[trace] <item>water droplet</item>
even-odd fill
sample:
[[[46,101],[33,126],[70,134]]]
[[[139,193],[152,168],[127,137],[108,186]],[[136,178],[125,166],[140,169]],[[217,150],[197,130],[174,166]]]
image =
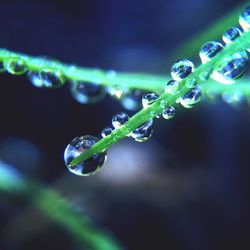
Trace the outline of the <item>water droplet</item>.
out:
[[[199,76],[199,77],[201,81],[205,81],[208,80],[210,75],[209,76],[209,72],[205,71],[204,71],[200,73]]]
[[[141,106],[141,101],[142,97],[145,93],[144,91],[140,90],[132,90],[125,92],[121,95],[120,100],[121,105],[126,109],[129,110],[134,111],[139,109],[143,106]]]
[[[160,106],[161,108],[165,108],[168,104],[167,100],[161,100],[160,102]]]
[[[147,93],[143,95],[142,100],[142,104],[143,108],[147,108],[148,107],[156,101],[156,100],[159,96],[159,95],[153,92],[149,92],[151,93]]]
[[[31,82],[35,87],[42,88],[58,88],[64,85],[64,78],[60,71],[52,71],[48,69],[45,69],[38,72],[29,72],[28,75],[27,75]]]
[[[232,27],[228,29],[224,34],[222,38],[225,43],[228,44],[232,43],[237,37],[241,36],[242,32],[241,31],[238,27]]]
[[[221,51],[223,47],[222,44],[216,41],[212,41],[205,43],[201,48],[199,54],[199,55],[201,59],[202,63],[205,63],[209,61],[213,57],[220,51]]]
[[[189,88],[193,88],[197,83],[196,79],[194,78],[189,78],[191,79],[187,79],[186,84],[187,87]]]
[[[123,95],[129,92],[128,88],[124,87],[116,86],[108,86],[106,90],[109,95],[113,98],[117,100],[120,100]]]
[[[87,135],[85,136],[77,137],[71,141],[71,143],[67,145],[67,146],[64,153],[64,160],[66,165],[70,172],[71,172],[77,175],[83,176],[87,176],[93,174],[103,166],[106,160],[107,155],[107,151],[106,150],[97,154],[96,154],[84,161],[78,164],[74,165],[70,165],[70,162],[77,157],[87,149],[88,149],[96,143],[99,139],[99,138],[93,136]]]
[[[0,61],[0,73],[5,72],[5,68],[3,62]]]
[[[243,93],[239,90],[232,92],[227,92],[227,91],[222,94],[222,99],[224,102],[229,104],[235,107],[239,107],[244,101],[245,98],[244,97]]]
[[[138,128],[133,131],[130,135],[134,140],[138,142],[142,142],[146,141],[152,136],[153,130],[152,126],[153,124],[153,119],[151,119],[145,123]]]
[[[101,132],[101,136],[104,138],[112,133],[113,130],[111,129],[113,128],[108,127],[104,128]]]
[[[163,110],[162,112],[162,116],[163,118],[168,120],[173,118],[174,117],[176,112],[174,107],[172,106],[170,107],[169,107]]]
[[[73,83],[75,82],[71,83],[70,90],[72,95],[75,100],[82,104],[93,103],[97,102],[104,98],[105,94],[106,94],[105,89],[103,86],[93,83],[79,82]]]
[[[198,86],[194,88],[188,92],[183,96],[179,99],[180,102],[183,107],[187,108],[191,108],[201,100],[201,90]]]
[[[122,126],[123,124],[129,120],[129,116],[125,113],[124,112],[120,112],[113,116],[112,121],[112,126],[113,124],[114,128],[118,128]]]
[[[174,80],[179,81],[180,81],[184,78],[188,76],[189,74],[193,72],[194,68],[194,64],[190,61],[186,59],[178,61],[172,66],[171,73],[171,74]]]
[[[240,78],[244,73],[246,69],[246,65],[248,60],[248,57],[247,52],[243,51],[239,51],[241,52],[237,52],[226,58],[225,58],[215,66],[216,70],[212,72],[211,78],[212,78],[217,81],[224,84],[230,84],[234,83],[236,79]]]
[[[25,61],[19,58],[10,58],[10,59],[4,62],[4,66],[7,72],[14,75],[19,75],[24,74],[27,70],[27,66]]]
[[[169,83],[168,81],[165,87],[165,93],[167,93],[173,95],[174,95],[178,92],[179,84],[178,82],[174,80],[170,80]]]
[[[250,6],[248,6],[241,14],[239,18],[239,22],[243,29],[243,30],[248,31],[250,28]]]

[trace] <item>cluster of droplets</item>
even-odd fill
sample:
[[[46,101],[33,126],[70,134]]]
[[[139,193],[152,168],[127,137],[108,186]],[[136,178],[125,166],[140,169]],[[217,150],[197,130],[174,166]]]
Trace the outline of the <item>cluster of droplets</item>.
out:
[[[186,59],[177,61],[172,67],[171,72],[172,79],[165,86],[164,92],[170,95],[177,95],[183,82],[190,90],[179,98],[176,102],[181,104],[184,108],[191,108],[201,101],[201,90],[197,85],[196,79],[188,77],[194,70],[194,64],[190,61]],[[99,169],[104,163],[106,158],[106,151],[100,152],[94,155],[87,160],[76,165],[70,165],[70,162],[80,154],[97,142],[100,139],[90,136],[83,136],[75,139],[68,145],[65,151],[65,162],[70,171],[78,175],[88,175],[93,173]],[[246,69],[246,64],[248,60],[248,55],[246,51],[239,51],[231,55],[215,65],[213,72],[202,72],[199,76],[201,81],[207,80],[209,76],[215,80],[224,84],[232,84],[234,80],[242,76]],[[138,107],[138,103],[141,98],[142,108],[148,108],[158,100],[159,95],[155,93],[146,93],[136,91],[132,92],[126,89],[110,87],[107,92],[113,97],[117,99],[127,108],[132,110]],[[247,7],[240,16],[240,24],[243,30],[238,27],[233,27],[227,30],[222,37],[225,44],[230,44],[245,31],[250,30],[250,7]],[[141,142],[147,141],[152,135],[153,131],[153,118],[161,116],[153,112],[152,118],[131,132],[129,136],[136,141]],[[206,63],[218,54],[223,48],[222,43],[215,41],[211,41],[206,43],[202,46],[199,54],[202,63]],[[109,136],[116,130],[126,125],[130,118],[126,113],[122,112],[113,116],[112,121],[113,128],[107,127],[102,130],[101,135],[104,138]],[[169,106],[165,100],[161,100],[160,104],[162,111],[161,115],[164,119],[172,119],[176,112],[174,106]],[[230,103],[241,100],[242,96],[240,93],[232,95],[224,93],[223,98]],[[75,84],[72,92],[79,91]],[[85,89],[84,85],[80,89]],[[77,101],[85,103],[85,101]],[[83,98],[79,100],[85,100]]]

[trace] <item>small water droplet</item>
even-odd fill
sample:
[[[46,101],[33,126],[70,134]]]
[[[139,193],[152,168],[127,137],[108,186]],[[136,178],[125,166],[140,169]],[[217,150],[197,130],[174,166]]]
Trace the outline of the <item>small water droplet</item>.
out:
[[[169,83],[168,81],[165,87],[165,93],[167,93],[171,95],[174,95],[178,92],[179,84],[178,82],[174,80],[170,80]]]
[[[113,130],[111,129],[113,128],[108,127],[104,128],[101,132],[101,136],[104,138],[112,133]]]
[[[0,73],[5,72],[5,68],[3,62],[0,61]]]
[[[125,113],[124,112],[120,112],[113,116],[112,120],[112,124],[114,128],[118,128],[120,127],[129,120],[129,116]]]
[[[180,102],[183,107],[187,108],[191,108],[201,100],[201,90],[198,86],[194,88],[188,92],[183,96],[179,99]]]
[[[87,135],[85,136],[77,137],[71,141],[71,143],[67,145],[67,146],[64,153],[64,160],[66,165],[70,172],[80,176],[86,176],[91,175],[93,174],[103,166],[106,160],[107,155],[107,151],[106,150],[94,155],[86,160],[78,164],[74,165],[70,165],[70,162],[92,146],[100,139],[98,138],[93,136]]]
[[[178,61],[172,66],[171,73],[171,74],[174,80],[176,81],[180,81],[184,78],[188,76],[189,74],[193,72],[194,68],[194,64],[190,61],[186,59]]]
[[[241,36],[242,32],[241,31],[238,27],[232,27],[228,29],[224,34],[222,38],[225,43],[228,44],[232,43],[237,37]]]
[[[197,83],[196,79],[194,78],[189,78],[191,79],[187,79],[186,82],[186,86],[189,88],[193,88]]]
[[[161,100],[160,102],[160,106],[161,108],[165,108],[168,104],[167,100]]]
[[[168,120],[173,118],[174,117],[176,112],[174,107],[172,105],[171,107],[165,108],[162,112],[162,116],[163,118]]]
[[[27,70],[27,66],[25,61],[19,58],[11,58],[4,62],[4,66],[7,72],[14,75],[19,75],[24,74]]]
[[[199,76],[199,77],[201,81],[205,81],[209,79],[210,76],[209,73],[210,72],[204,71],[200,73]]]
[[[153,131],[153,119],[151,119],[149,120],[138,128],[133,131],[130,135],[135,141],[140,142],[144,142],[148,140],[152,135]]]
[[[249,6],[240,14],[239,21],[240,25],[242,26],[243,30],[248,31],[250,28],[250,6]]]
[[[106,72],[106,77],[109,79],[114,79],[116,76],[116,72],[114,70],[110,70]]]
[[[82,104],[93,103],[95,103],[99,101],[105,97],[106,92],[104,87],[100,85],[94,83],[78,82],[74,83],[73,81],[70,86],[70,90],[72,95],[75,100]]]
[[[108,86],[106,89],[107,93],[113,98],[117,100],[120,100],[122,96],[129,92],[128,88],[124,87],[116,86]]]
[[[219,52],[221,51],[223,47],[222,44],[216,41],[212,41],[205,43],[201,48],[199,54],[199,55],[201,59],[202,63],[206,63],[207,62]]]
[[[143,95],[142,100],[142,104],[143,108],[146,108],[153,104],[157,99],[159,96],[159,95],[153,92],[149,92],[151,93],[147,93]]]
[[[138,110],[142,108],[141,101],[142,97],[145,93],[144,91],[135,89],[123,93],[120,98],[120,102],[121,104],[125,109],[133,111]]]
[[[237,90],[238,91],[230,92],[226,92],[228,91],[223,92],[222,96],[222,100],[226,103],[227,103],[235,107],[239,107],[244,101],[245,98],[244,97],[243,93],[241,91]]]
[[[31,82],[35,87],[42,88],[58,88],[64,85],[64,78],[60,71],[52,71],[48,69],[45,69],[38,72],[32,72],[30,71],[27,75]]]
[[[215,69],[210,77],[217,81],[224,84],[232,84],[234,83],[236,79],[240,78],[244,73],[245,72],[248,59],[248,56],[246,51],[241,51],[233,54],[228,57],[223,59],[220,63],[216,65],[216,71]]]

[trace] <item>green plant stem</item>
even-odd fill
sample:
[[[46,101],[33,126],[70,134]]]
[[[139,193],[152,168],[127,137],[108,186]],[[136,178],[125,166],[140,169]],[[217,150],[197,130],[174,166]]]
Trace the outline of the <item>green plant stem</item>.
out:
[[[106,149],[128,135],[134,130],[150,119],[151,119],[163,111],[162,102],[164,102],[166,106],[170,106],[174,104],[181,96],[188,92],[189,88],[188,88],[186,83],[194,80],[198,84],[204,81],[200,78],[200,74],[205,72],[210,75],[216,67],[217,63],[223,60],[234,53],[244,50],[249,49],[250,45],[250,32],[245,32],[242,36],[238,38],[232,43],[223,48],[223,50],[205,64],[202,64],[197,68],[187,77],[180,82],[181,87],[176,95],[173,96],[166,93],[162,94],[157,100],[156,102],[147,108],[143,109],[137,113],[132,117],[120,128],[116,129],[108,136],[102,139],[95,144],[90,148],[74,159],[70,164],[73,165],[77,164],[87,159],[93,155]]]

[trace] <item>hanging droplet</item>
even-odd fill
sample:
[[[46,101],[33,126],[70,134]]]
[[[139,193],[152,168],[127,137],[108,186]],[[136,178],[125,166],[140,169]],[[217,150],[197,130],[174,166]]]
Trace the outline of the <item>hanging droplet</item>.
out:
[[[171,74],[174,80],[176,81],[180,81],[184,78],[188,76],[189,74],[193,72],[194,68],[194,64],[190,61],[186,59],[178,61],[172,66],[171,73]]]
[[[112,120],[112,124],[114,128],[118,128],[122,126],[123,124],[129,120],[129,116],[125,113],[124,112],[120,112],[113,116]]]
[[[92,156],[86,160],[75,165],[70,165],[70,162],[92,146],[100,139],[98,138],[93,136],[87,135],[85,136],[77,137],[71,141],[71,142],[66,148],[64,154],[64,160],[66,165],[70,172],[71,172],[77,175],[84,176],[92,175],[93,174],[103,166],[106,160],[107,155],[107,151],[106,150],[96,154]]]
[[[35,87],[42,88],[58,88],[64,85],[64,78],[60,71],[54,71],[47,69],[45,69],[38,72],[29,72],[28,75],[27,75],[31,82]]]
[[[248,55],[246,51],[241,51],[233,54],[228,57],[223,59],[222,61],[215,65],[216,71],[215,69],[210,77],[217,81],[224,84],[232,84],[234,83],[236,79],[240,78],[244,73],[245,72],[248,59]]]
[[[108,127],[104,128],[101,132],[101,136],[104,138],[112,133],[113,130],[111,129],[113,128]]]
[[[134,89],[136,90],[131,90],[123,93],[120,98],[120,102],[121,104],[125,109],[133,111],[141,109],[141,101],[142,97],[145,93],[145,92],[141,90],[138,90]]]
[[[106,94],[105,89],[103,86],[93,83],[79,82],[72,82],[70,86],[70,90],[72,95],[75,100],[82,104],[86,104],[95,103],[99,101],[104,98],[105,94]]]
[[[153,92],[149,92],[151,93],[147,93],[143,95],[142,100],[142,104],[143,108],[147,108],[148,107],[156,101],[156,100],[159,96],[159,95]]]
[[[232,27],[228,29],[224,34],[222,38],[225,43],[228,44],[232,43],[237,37],[241,36],[242,32],[241,31],[238,27]]]
[[[222,100],[226,103],[227,103],[235,107],[238,107],[242,105],[245,99],[244,95],[243,94],[240,90],[237,90],[233,92],[226,92],[228,91],[223,92],[222,96]]]
[[[174,95],[178,92],[179,84],[178,82],[174,80],[170,80],[169,83],[168,81],[165,87],[165,93],[167,93],[171,95]]]
[[[0,73],[5,72],[5,69],[4,65],[2,61],[0,61]]]
[[[168,120],[173,118],[174,117],[176,112],[174,107],[172,105],[171,107],[165,108],[162,112],[162,116],[163,118]]]
[[[14,75],[19,75],[24,74],[27,70],[27,66],[25,61],[19,58],[11,58],[4,62],[4,66],[7,72]]]
[[[133,131],[130,135],[135,141],[140,142],[144,142],[148,140],[152,135],[153,131],[153,119],[151,119],[149,120],[138,128]]]
[[[199,54],[199,55],[201,59],[202,63],[205,63],[209,61],[213,57],[220,51],[221,51],[223,47],[222,44],[216,41],[212,41],[205,43],[201,48]]]
[[[201,90],[198,86],[194,88],[188,92],[183,96],[179,99],[179,101],[183,107],[187,108],[191,108],[201,100]]]
[[[113,98],[117,100],[120,100],[123,95],[129,92],[128,88],[119,86],[108,86],[106,89],[107,93]]]
[[[241,14],[239,18],[239,22],[243,29],[243,30],[248,31],[250,28],[250,6],[248,6]]]

